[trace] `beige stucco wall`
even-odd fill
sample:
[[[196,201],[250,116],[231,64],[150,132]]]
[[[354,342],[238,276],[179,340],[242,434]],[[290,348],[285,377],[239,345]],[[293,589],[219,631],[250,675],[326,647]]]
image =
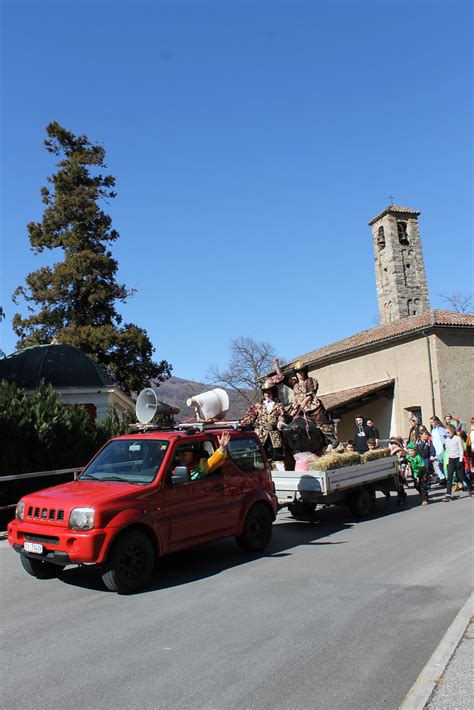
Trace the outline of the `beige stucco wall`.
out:
[[[437,365],[437,374],[436,387],[439,393],[437,402],[438,410],[437,414],[442,418],[448,413],[459,417],[468,424],[474,412],[474,332],[467,338],[467,334],[456,331],[446,331],[439,333],[435,340],[435,357]]]
[[[383,438],[393,435],[406,436],[409,428],[410,408],[421,408],[423,421],[427,424],[433,412],[433,396],[435,413],[441,416],[448,410],[453,414],[459,414],[467,422],[473,413],[472,391],[474,386],[472,380],[474,343],[472,335],[468,330],[440,330],[429,336],[433,377],[433,385],[430,376],[428,345],[428,337],[419,335],[406,342],[397,343],[358,355],[348,356],[342,360],[311,370],[310,374],[319,380],[319,395],[390,379],[395,379],[394,397],[392,403],[385,397],[363,406],[356,412],[344,415],[339,426],[340,439],[353,438],[353,420],[356,413],[373,415]]]

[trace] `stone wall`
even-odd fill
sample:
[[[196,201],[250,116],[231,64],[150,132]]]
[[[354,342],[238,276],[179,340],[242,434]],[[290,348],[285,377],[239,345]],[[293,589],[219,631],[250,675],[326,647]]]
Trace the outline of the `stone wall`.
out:
[[[410,214],[387,212],[371,224],[374,249],[375,269],[378,304],[381,324],[384,324],[429,310],[429,297],[422,250],[417,213]],[[399,228],[406,235],[406,239],[400,241]]]

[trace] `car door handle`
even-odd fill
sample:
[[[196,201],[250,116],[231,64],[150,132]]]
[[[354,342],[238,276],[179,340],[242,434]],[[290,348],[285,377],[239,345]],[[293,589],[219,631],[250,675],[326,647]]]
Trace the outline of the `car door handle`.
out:
[[[225,487],[223,483],[220,483],[213,485],[212,488],[214,491],[220,492],[224,491]]]

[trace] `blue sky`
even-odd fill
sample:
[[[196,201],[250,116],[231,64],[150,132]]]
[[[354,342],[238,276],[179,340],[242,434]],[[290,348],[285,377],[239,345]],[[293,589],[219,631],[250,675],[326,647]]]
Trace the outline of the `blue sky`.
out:
[[[110,172],[116,176],[118,197],[106,208],[121,236],[112,249],[120,264],[119,279],[138,294],[120,310],[126,320],[146,328],[159,358],[169,359],[176,375],[202,380],[210,364],[226,365],[230,337],[246,335],[273,343],[279,352],[291,358],[376,324],[377,310],[371,236],[367,222],[395,198],[395,202],[422,211],[420,222],[432,307],[444,307],[440,292],[469,291],[472,271],[472,4],[467,2],[338,2],[73,2],[2,2],[3,177],[1,301],[8,317],[2,328],[2,348],[12,353],[16,340],[9,323],[16,309],[9,297],[30,271],[55,260],[53,253],[31,254],[25,224],[42,218],[41,187],[55,166],[42,144],[46,124],[53,120],[104,145]]]

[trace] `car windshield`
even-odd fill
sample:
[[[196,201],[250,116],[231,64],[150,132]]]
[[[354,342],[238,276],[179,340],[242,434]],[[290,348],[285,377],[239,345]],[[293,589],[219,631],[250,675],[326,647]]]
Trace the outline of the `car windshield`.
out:
[[[84,470],[79,480],[115,481],[143,485],[150,483],[154,480],[165,455],[169,442],[162,440],[125,439],[127,440],[114,440],[108,443],[90,464]]]

